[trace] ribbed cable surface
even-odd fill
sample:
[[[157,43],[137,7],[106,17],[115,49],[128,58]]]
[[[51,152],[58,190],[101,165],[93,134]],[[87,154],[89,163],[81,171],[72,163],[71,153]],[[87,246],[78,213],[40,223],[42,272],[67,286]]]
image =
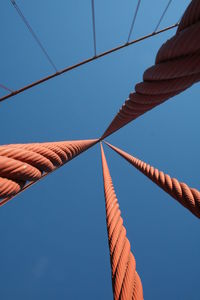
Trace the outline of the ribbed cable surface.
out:
[[[193,0],[188,7],[183,16],[177,30],[176,35],[162,45],[157,54],[155,65],[146,70],[143,75],[143,81],[135,86],[135,93],[131,93],[128,98],[103,135],[102,139],[116,131],[131,121],[135,119],[149,110],[162,103],[168,99],[180,93],[192,85],[200,80],[200,0]]]
[[[113,295],[115,300],[128,300],[132,299],[137,300],[143,300],[143,293],[142,284],[139,276],[136,271],[136,264],[135,259],[131,251],[130,243],[126,236],[126,230],[123,225],[123,221],[114,189],[112,181],[106,160],[102,145],[101,146],[102,166],[103,170],[104,190],[105,195],[106,215],[108,236],[110,253],[110,258],[112,271],[112,275]]]
[[[79,140],[77,141],[72,141],[41,143],[19,144],[13,144],[2,146],[0,146],[0,198],[4,200],[0,202],[0,206],[5,203],[5,198],[8,198],[13,196],[20,192],[28,182],[38,181],[44,174],[48,174],[69,161],[96,143],[99,140]]]
[[[186,184],[182,182],[179,182],[176,178],[172,178],[168,175],[144,162],[136,158],[116,147],[106,142],[106,144],[125,159],[155,183],[161,188],[194,214],[196,216],[200,219],[200,193],[197,189],[191,188]]]

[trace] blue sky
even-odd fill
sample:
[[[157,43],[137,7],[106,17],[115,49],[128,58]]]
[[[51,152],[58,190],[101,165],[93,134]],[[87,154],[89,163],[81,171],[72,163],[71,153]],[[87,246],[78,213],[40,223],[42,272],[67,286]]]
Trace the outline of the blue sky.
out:
[[[112,299],[111,275],[105,218],[105,211],[100,153],[98,144],[28,190],[0,209],[0,225],[1,247],[0,278],[1,283],[0,296],[2,300],[23,299]],[[153,64],[158,48],[176,32],[172,30],[132,46],[65,74],[1,103],[1,144],[52,141],[95,138],[101,135],[137,82],[141,81],[144,70]],[[152,299],[194,300],[199,299],[199,251],[200,247],[198,221],[195,217],[120,157],[105,146],[105,152],[126,228],[143,285],[145,299]],[[200,148],[199,137],[199,83],[188,90],[142,116],[108,138],[109,142],[195,188],[199,188],[199,154]],[[59,69],[87,58],[93,55],[93,45],[90,1],[57,1],[47,0],[24,1],[17,2]],[[0,61],[1,65],[0,82],[14,89],[47,75],[53,71],[51,67],[8,0],[2,0],[0,12],[1,38]],[[97,52],[104,51],[126,41],[128,35],[136,1],[101,1],[95,0],[96,20]],[[132,38],[147,34],[153,30],[167,2],[166,0],[142,0]],[[160,27],[171,25],[179,19],[189,2],[190,1],[174,1]],[[1,95],[6,94],[1,89]]]

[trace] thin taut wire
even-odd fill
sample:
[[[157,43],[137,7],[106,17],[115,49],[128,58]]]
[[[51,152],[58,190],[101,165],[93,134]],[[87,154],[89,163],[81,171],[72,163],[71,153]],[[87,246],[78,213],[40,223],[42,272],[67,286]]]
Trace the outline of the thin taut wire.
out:
[[[17,4],[15,0],[10,0],[14,7],[24,23],[35,40],[44,54],[51,65],[56,72],[57,72],[57,69],[54,63],[48,54],[41,42],[33,30],[28,21],[25,17]]]
[[[95,58],[97,53],[96,50],[96,37],[95,22],[95,11],[94,4],[94,0],[91,0],[92,10],[92,16],[93,30],[93,35],[94,49],[94,56]]]
[[[14,91],[4,85],[2,84],[0,84],[0,87],[3,89],[12,93]]]
[[[94,56],[73,65],[57,71],[58,72],[49,75],[29,84],[17,90],[11,91],[13,92],[0,98],[0,102],[12,97],[25,91],[43,83],[53,78],[77,68],[78,68],[83,65],[87,64],[100,58],[127,47],[134,44],[142,41],[149,38],[157,35],[161,33],[172,29],[178,26],[178,23],[177,23],[162,29],[156,32],[153,32],[147,35],[141,37],[137,39],[133,40],[128,43],[123,44],[99,54],[95,57]]]
[[[138,1],[135,12],[133,18],[130,30],[127,41],[128,44],[133,30],[133,29],[136,19],[139,8],[141,1],[142,0],[138,0]]]
[[[172,1],[173,0],[169,0],[166,7],[165,8],[159,20],[157,25],[156,26],[154,30],[154,32],[156,32],[164,17]]]

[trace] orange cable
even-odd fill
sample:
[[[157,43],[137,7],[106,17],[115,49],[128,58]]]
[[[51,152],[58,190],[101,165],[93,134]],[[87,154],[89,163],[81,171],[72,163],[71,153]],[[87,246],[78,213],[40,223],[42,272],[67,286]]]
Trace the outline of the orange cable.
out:
[[[103,148],[101,143],[101,150],[102,164],[103,174],[104,188],[106,211],[106,216],[108,237],[110,253],[110,261],[111,263],[112,275],[113,295],[115,300],[132,300],[130,299],[139,300],[143,300],[143,293],[142,284],[139,276],[136,271],[136,264],[135,259],[131,251],[130,243],[126,236],[126,230],[123,225],[123,221],[119,207],[118,201],[116,196],[109,170]]]
[[[200,80],[200,10],[200,0],[193,0],[188,7],[181,20],[176,33],[172,38],[162,45],[157,54],[155,65],[146,70],[143,75],[143,82],[136,84],[134,93],[131,93],[104,133],[101,138],[102,139],[110,135],[141,115],[164,102],[170,98],[180,93]]]
[[[79,140],[77,141],[69,141],[57,142],[41,143],[19,144],[13,144],[2,146],[0,146],[0,199],[1,197],[0,207],[9,201],[15,196],[43,178],[63,165],[98,142],[98,140]]]
[[[172,178],[168,175],[150,165],[146,163],[118,148],[106,142],[107,145],[117,153],[120,155],[136,168],[166,192],[191,212],[197,217],[200,218],[200,193],[197,189],[191,188],[186,184],[182,182],[179,182],[176,178]]]

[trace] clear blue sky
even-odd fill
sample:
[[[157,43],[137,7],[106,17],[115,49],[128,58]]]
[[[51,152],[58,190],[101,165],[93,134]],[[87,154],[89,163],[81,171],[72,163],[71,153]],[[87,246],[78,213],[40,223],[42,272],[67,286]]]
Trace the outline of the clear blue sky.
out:
[[[0,209],[0,229],[1,245],[0,278],[1,285],[0,296],[1,300],[70,299],[112,299],[111,276],[105,217],[104,198],[99,144],[92,148],[17,197],[11,202]],[[165,40],[171,37],[175,30],[173,30],[120,51],[47,82],[0,104],[1,144],[52,141],[95,138],[101,135],[137,82],[141,81],[143,71],[154,63],[156,52]],[[137,264],[137,268],[142,280],[145,299],[199,300],[199,251],[200,247],[199,234],[199,221],[190,213],[141,174],[115,153],[105,147],[105,151],[118,198],[127,232]],[[200,150],[199,135],[199,84],[196,85],[139,118],[108,138],[108,141],[193,187],[199,188],[199,154]],[[19,0],[17,2],[59,69],[93,55],[93,49],[90,1]],[[2,0],[0,6],[1,47],[0,52],[0,83],[15,89],[48,74],[53,71],[42,53],[8,0]],[[126,41],[135,7],[137,1],[105,1],[95,0],[96,19],[97,51],[103,51]],[[142,0],[132,38],[136,38],[153,30],[168,0]],[[177,21],[190,1],[173,1],[161,27],[168,26]]]

